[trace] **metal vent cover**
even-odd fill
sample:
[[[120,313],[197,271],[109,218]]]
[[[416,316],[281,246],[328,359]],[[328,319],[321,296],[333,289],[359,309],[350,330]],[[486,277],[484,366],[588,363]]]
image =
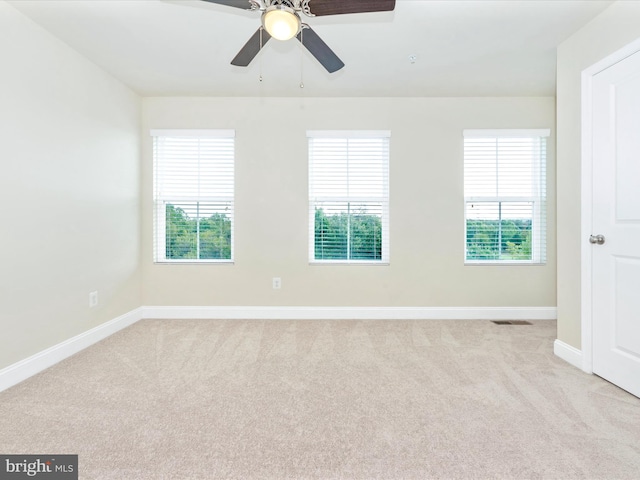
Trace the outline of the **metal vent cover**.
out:
[[[522,320],[494,320],[491,322],[497,325],[532,325],[532,323],[528,321]]]

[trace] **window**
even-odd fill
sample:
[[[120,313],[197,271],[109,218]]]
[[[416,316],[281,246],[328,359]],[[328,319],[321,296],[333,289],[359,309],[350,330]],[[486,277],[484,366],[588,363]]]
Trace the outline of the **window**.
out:
[[[464,130],[464,184],[465,206],[465,263],[542,263],[546,262],[546,139],[549,135],[549,130]]]
[[[228,262],[233,260],[234,182],[234,132],[227,130],[155,130],[150,133],[153,137],[154,169],[154,241],[155,262]]]
[[[356,131],[338,132],[312,131],[308,133],[309,155],[310,258],[312,262],[334,263],[389,263],[389,214],[389,147],[390,131]]]

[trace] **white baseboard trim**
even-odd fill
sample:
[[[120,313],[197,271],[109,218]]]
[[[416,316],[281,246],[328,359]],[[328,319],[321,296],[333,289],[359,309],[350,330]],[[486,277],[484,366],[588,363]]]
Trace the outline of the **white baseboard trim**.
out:
[[[334,320],[354,319],[361,320],[385,320],[389,319],[406,320],[556,320],[556,307],[291,307],[278,307],[194,306],[144,306],[142,316],[146,319],[286,319],[317,320],[321,319]]]
[[[138,308],[71,338],[0,370],[0,392],[9,388],[46,369],[84,349],[139,321],[142,317],[142,308]]]
[[[582,351],[566,343],[556,339],[554,342],[554,354],[560,358],[567,362],[573,366],[582,370],[583,368],[583,358]]]

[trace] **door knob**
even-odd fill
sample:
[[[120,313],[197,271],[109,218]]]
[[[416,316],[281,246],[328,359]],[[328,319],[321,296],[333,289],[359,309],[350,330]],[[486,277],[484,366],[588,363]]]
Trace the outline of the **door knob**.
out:
[[[590,235],[589,240],[590,243],[592,244],[603,245],[605,242],[605,237],[602,235]]]

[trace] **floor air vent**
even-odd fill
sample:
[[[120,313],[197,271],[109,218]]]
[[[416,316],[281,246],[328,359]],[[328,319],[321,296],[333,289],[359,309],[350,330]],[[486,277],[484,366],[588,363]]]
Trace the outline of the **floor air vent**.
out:
[[[498,325],[532,325],[532,323],[524,320],[495,320],[491,322]]]

